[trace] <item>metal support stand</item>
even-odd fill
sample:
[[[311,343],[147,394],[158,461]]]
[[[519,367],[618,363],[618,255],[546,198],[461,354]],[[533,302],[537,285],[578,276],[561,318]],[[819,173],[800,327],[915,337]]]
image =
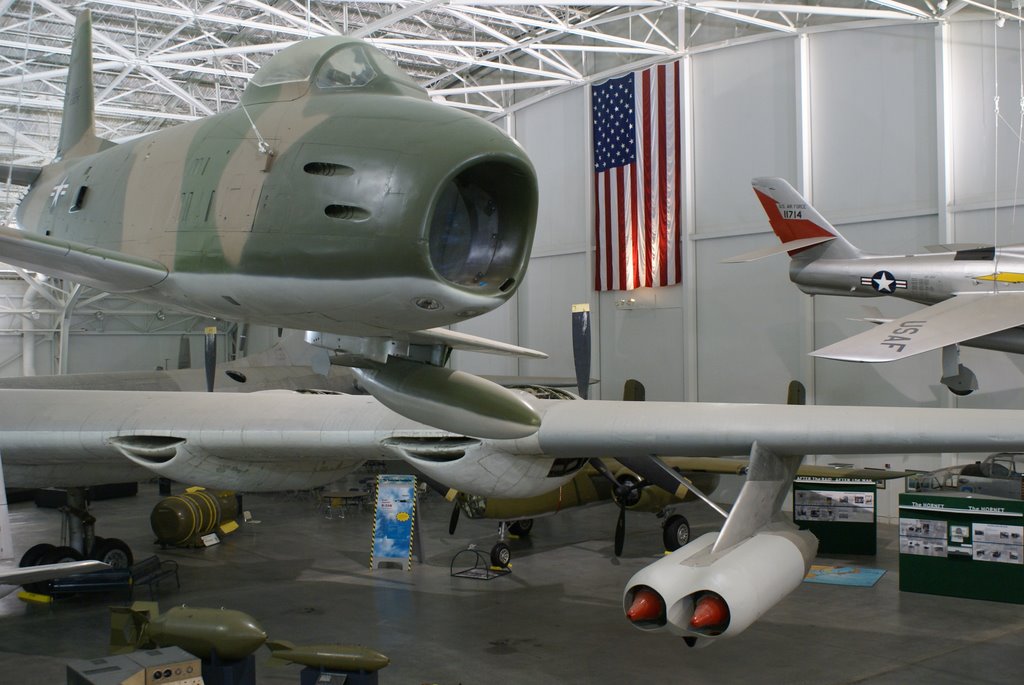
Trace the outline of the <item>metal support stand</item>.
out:
[[[64,519],[63,523],[67,533],[67,544],[84,556],[93,549],[95,538],[95,517],[88,512],[88,505],[86,497],[86,489],[82,487],[67,488],[67,504],[59,509]]]

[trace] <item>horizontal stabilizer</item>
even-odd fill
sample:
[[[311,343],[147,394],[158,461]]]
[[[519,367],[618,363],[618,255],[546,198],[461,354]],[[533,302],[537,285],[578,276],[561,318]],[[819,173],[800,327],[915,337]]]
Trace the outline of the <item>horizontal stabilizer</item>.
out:
[[[818,236],[794,240],[783,243],[762,248],[723,260],[723,263],[739,263],[755,261],[770,256],[777,254],[795,251],[830,241],[835,240],[836,236],[827,235],[829,236]]]
[[[19,186],[27,186],[32,184],[39,175],[41,171],[41,167],[2,163],[0,166],[0,182],[7,183]]]
[[[167,268],[159,262],[69,241],[60,240],[15,229],[0,228],[0,261],[62,277],[108,292],[134,292],[154,286],[165,279],[168,273]]]
[[[958,252],[964,250],[974,250],[993,247],[992,246],[981,243],[948,243],[944,244],[938,244],[928,245],[923,248],[930,253],[935,253]]]
[[[770,523],[780,511],[802,460],[803,456],[780,456],[762,447],[756,442],[751,446],[750,465],[746,481],[740,492],[727,520],[715,543],[712,553],[727,549],[749,538]]]
[[[812,352],[813,356],[847,361],[874,362],[893,361],[994,333],[1006,329],[1024,325],[1024,293],[988,293],[959,295],[934,305],[900,317],[859,334]]]

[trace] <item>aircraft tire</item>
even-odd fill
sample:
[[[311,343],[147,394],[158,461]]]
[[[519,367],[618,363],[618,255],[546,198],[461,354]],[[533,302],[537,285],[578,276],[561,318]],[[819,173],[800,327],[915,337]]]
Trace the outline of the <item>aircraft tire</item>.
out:
[[[690,526],[687,519],[683,516],[678,514],[669,517],[665,523],[663,530],[663,542],[666,550],[670,551],[674,551],[682,547],[690,541]]]
[[[38,563],[41,564],[50,564],[73,561],[78,561],[83,560],[84,556],[72,547],[68,546],[58,546],[43,555]]]
[[[492,566],[502,568],[506,568],[509,566],[511,558],[511,551],[508,545],[503,542],[497,542],[491,550],[490,557]]]
[[[38,565],[44,555],[54,549],[54,545],[47,543],[39,543],[29,548],[23,555],[19,563],[19,567],[26,567]]]
[[[108,563],[112,568],[130,568],[134,561],[132,553],[129,546],[120,539],[110,538],[98,538],[90,554],[90,558]]]
[[[531,518],[511,522],[508,528],[509,533],[521,537],[528,537],[534,524],[534,520]]]

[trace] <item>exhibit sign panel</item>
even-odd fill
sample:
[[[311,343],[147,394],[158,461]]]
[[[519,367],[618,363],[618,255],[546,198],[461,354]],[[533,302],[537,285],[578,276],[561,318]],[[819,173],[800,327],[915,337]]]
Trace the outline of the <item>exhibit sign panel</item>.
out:
[[[793,487],[793,520],[800,528],[811,531],[819,540],[819,552],[827,554],[875,554],[877,544],[876,501],[876,482],[871,480],[818,478],[803,477],[795,479]]]
[[[411,569],[413,549],[414,524],[416,509],[416,477],[409,475],[390,475],[382,474],[377,477],[377,489],[373,535],[370,565],[372,569],[388,563],[402,564]]]
[[[900,494],[900,590],[1017,603],[1024,603],[1024,502],[1010,499],[983,497],[966,493],[949,492],[942,495],[913,493]]]

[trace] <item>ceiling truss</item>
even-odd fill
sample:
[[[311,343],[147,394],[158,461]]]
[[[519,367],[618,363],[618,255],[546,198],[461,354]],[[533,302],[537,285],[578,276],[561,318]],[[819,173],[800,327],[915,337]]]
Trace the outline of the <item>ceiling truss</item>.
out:
[[[552,0],[541,5],[511,0],[362,0],[354,3],[331,0],[0,0],[0,161],[36,165],[48,162],[55,148],[75,14],[86,7],[92,12],[98,134],[119,141],[235,106],[249,79],[268,57],[303,37],[344,34],[364,38],[384,51],[429,91],[434,99],[495,119],[523,103],[631,66],[667,60],[693,47],[762,34],[793,33],[847,21],[915,22],[945,20],[965,9],[1018,20],[1021,10],[1005,0],[986,3],[973,0],[825,0],[810,3],[745,0]],[[0,215],[7,219],[20,191],[0,185]]]

